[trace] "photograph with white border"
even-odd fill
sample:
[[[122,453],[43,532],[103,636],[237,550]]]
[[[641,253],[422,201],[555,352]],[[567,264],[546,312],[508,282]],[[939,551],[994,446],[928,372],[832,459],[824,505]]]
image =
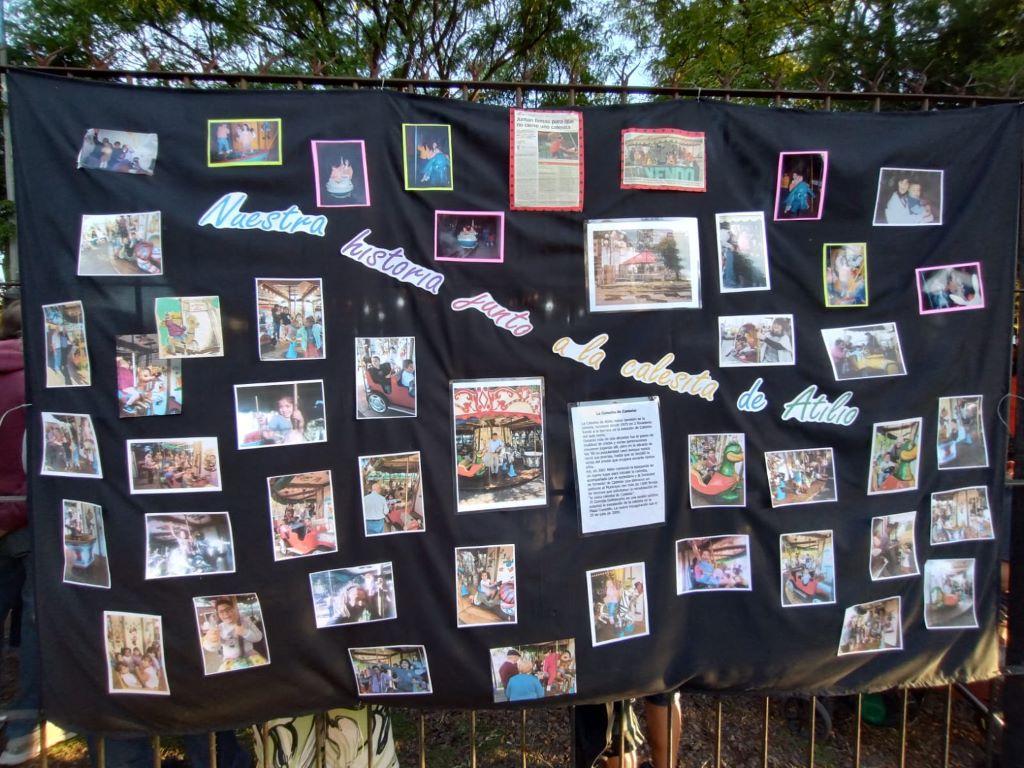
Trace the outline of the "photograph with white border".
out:
[[[688,468],[690,504],[692,508],[727,507],[742,507],[746,505],[745,472],[746,464],[745,433],[709,433],[688,435]]]
[[[766,314],[757,315],[718,316],[718,327],[719,366],[724,367],[741,367],[794,365],[796,361],[795,348],[795,329],[792,314]]]
[[[938,399],[938,427],[936,435],[936,443],[938,470],[944,470],[974,468],[984,468],[989,466],[982,405],[984,400],[982,395],[943,396]]]
[[[834,551],[834,537],[832,529],[781,534],[779,538],[780,555],[781,607],[802,607],[836,604],[836,581]]]
[[[323,379],[234,385],[237,444],[238,450],[327,442],[326,402]]]
[[[147,539],[145,580],[231,573],[235,572],[234,544],[230,517],[227,512],[202,512],[198,513],[146,513],[145,518]]]
[[[255,278],[255,287],[257,315],[258,352],[261,361],[290,361],[326,358],[326,337],[323,318],[324,298],[321,278]]]
[[[940,545],[975,540],[994,540],[994,533],[992,515],[986,486],[970,486],[950,490],[933,492],[930,499],[931,520],[930,525],[930,545]]]
[[[44,445],[40,473],[42,475],[70,477],[103,478],[102,467],[96,439],[96,435],[90,415],[86,414],[41,412]]]
[[[645,562],[633,563],[590,570],[586,572],[592,646],[598,646],[650,635],[645,570]]]
[[[421,695],[433,693],[426,651],[423,645],[385,646],[349,648],[348,652],[360,697],[367,697],[391,695]]]
[[[102,507],[98,504],[82,501],[62,499],[63,525],[64,562],[63,583],[109,589],[111,583]]]
[[[268,503],[275,561],[279,561],[337,552],[338,546],[331,470],[321,470],[268,477]]]
[[[328,627],[384,621],[398,618],[393,568],[392,561],[333,569],[309,573],[309,578],[315,622],[318,629]]]
[[[943,192],[944,170],[880,167],[873,226],[937,226],[943,224]]]
[[[158,615],[108,611],[103,611],[103,620],[107,670],[108,694],[171,695],[163,650],[165,646],[162,630],[162,618]]]
[[[490,667],[494,703],[503,703],[547,698],[575,694],[577,684],[575,639],[570,638],[544,642],[509,644],[490,649]]]
[[[455,551],[456,601],[457,627],[485,626],[517,623],[515,546],[511,544],[457,547]]]
[[[752,591],[749,535],[721,535],[711,537],[676,540],[676,578],[678,595],[711,591]]]
[[[890,322],[871,325],[821,329],[822,338],[831,363],[835,381],[907,375],[896,324]]]
[[[222,595],[193,597],[193,601],[205,676],[270,665],[270,655],[262,612],[258,596],[254,592]]]
[[[86,387],[91,385],[91,370],[86,333],[84,306],[81,301],[69,301],[56,304],[43,305],[44,327],[44,339],[46,355],[46,388]]]
[[[772,508],[837,501],[836,475],[833,449],[829,447],[813,448],[764,452]]]
[[[419,450],[406,452],[358,457],[364,528],[366,537],[406,533],[422,533],[426,530],[421,459]]]
[[[753,291],[770,290],[769,262],[764,214],[761,210],[752,212],[715,213],[719,261],[719,281],[721,294]]]
[[[874,601],[854,605],[846,608],[836,656],[853,655],[903,649],[901,599],[898,595]]]
[[[975,600],[975,558],[956,558],[954,559],[930,559],[924,562],[924,619],[927,630],[978,628]]]
[[[918,417],[899,421],[875,423],[872,428],[872,441],[867,488],[868,495],[873,495],[902,492],[917,489],[919,480],[920,448],[922,425],[922,419]]]
[[[157,438],[126,440],[129,489],[130,494],[156,494],[202,492],[216,492],[222,490],[218,441],[216,437],[185,437],[181,438]]]
[[[919,575],[915,538],[916,510],[900,513],[873,517],[871,528],[871,545],[869,561],[869,571],[872,581],[878,581]]]
[[[163,275],[161,239],[161,211],[150,211],[134,213],[106,214],[86,214],[82,216],[77,265],[77,275],[84,276],[138,277]]]

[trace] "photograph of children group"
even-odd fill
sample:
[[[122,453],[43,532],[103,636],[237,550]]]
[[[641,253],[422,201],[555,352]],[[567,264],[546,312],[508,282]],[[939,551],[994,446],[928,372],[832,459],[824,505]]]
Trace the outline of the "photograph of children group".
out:
[[[310,573],[310,585],[315,619],[317,628],[357,623],[366,623],[397,618],[393,570],[391,561],[375,564]]]
[[[902,649],[902,632],[901,601],[898,596],[856,605],[846,608],[838,651],[838,656],[871,652]]]
[[[929,629],[977,627],[974,596],[974,582],[975,560],[966,558],[934,560],[926,561],[924,567],[925,625]]]
[[[931,494],[931,524],[930,543],[934,545],[969,540],[994,539],[992,518],[986,486],[974,486],[935,493]]]
[[[356,418],[411,417],[416,416],[416,366],[414,337],[360,337],[355,340],[356,386]]]
[[[703,133],[681,131],[668,129],[649,131],[638,129],[628,129],[622,132],[622,172],[621,187],[626,188],[655,188],[694,191],[703,191],[705,187],[705,138]]]
[[[982,308],[985,304],[981,276],[981,267],[978,262],[933,268],[920,268],[916,270],[918,288],[920,313],[925,314]]]
[[[859,307],[868,305],[866,243],[846,243],[836,244],[826,243],[823,247],[825,295],[825,307]]]
[[[765,457],[773,507],[837,501],[833,450],[829,448],[817,448],[785,451],[766,452]]]
[[[782,607],[835,603],[835,576],[833,531],[823,530],[780,535],[781,583]]]
[[[750,575],[751,569],[748,535],[724,535],[706,538],[683,539],[676,542],[677,568],[677,594],[708,590],[738,590],[749,591],[751,587]]]
[[[157,297],[154,302],[154,309],[161,358],[214,357],[223,356],[220,300],[218,296],[196,297]]]
[[[44,316],[47,365],[46,387],[66,387],[89,386],[91,382],[91,373],[86,338],[84,310],[81,302],[76,301],[60,304],[46,305],[42,307]]]
[[[64,582],[86,586],[110,588],[110,577],[102,509],[99,505],[86,502],[64,499],[63,504],[64,544]]]
[[[745,436],[741,433],[716,433],[718,434],[689,435],[689,470],[690,502],[692,507],[745,506]]]
[[[939,398],[938,407],[938,420],[937,449],[939,469],[947,469],[987,467],[988,461],[984,427],[982,419],[982,395],[974,396],[946,397]]]
[[[323,322],[323,300],[321,280],[317,278],[305,279],[264,279],[256,278],[256,290],[260,360],[273,360],[317,359],[325,356],[325,336]]]
[[[432,692],[428,663],[424,645],[350,648],[349,652],[360,695],[415,694],[427,694]]]
[[[158,150],[158,135],[151,133],[140,133],[94,128],[86,130],[78,158],[78,167],[124,173],[153,175]]]
[[[163,359],[159,357],[157,334],[116,336],[116,355],[119,414],[120,418],[174,415],[181,413],[183,401],[183,385],[181,361],[177,359]]]
[[[872,518],[872,540],[870,554],[870,574],[873,581],[919,574],[914,535],[916,511],[911,511]]]
[[[208,125],[209,166],[222,166],[246,164],[251,165],[277,165],[281,163],[278,140],[281,127],[280,119],[251,118],[234,120],[209,120]]]
[[[444,260],[495,262],[503,262],[504,240],[504,212],[464,211],[440,211],[435,211],[435,260]]]
[[[591,628],[592,644],[596,646],[642,636],[648,635],[646,582],[644,562],[587,571],[587,578],[589,602],[591,609]]]
[[[270,664],[270,657],[259,599],[255,593],[229,595],[196,597],[193,600],[203,655],[204,670],[206,675],[240,670]]]
[[[425,530],[425,516],[420,457],[418,452],[359,457],[360,476],[363,497],[362,504],[365,535],[369,536],[421,531]]]
[[[324,388],[322,379],[262,384],[235,385],[236,426],[238,449],[249,449],[323,442],[327,440]]]
[[[576,693],[575,641],[571,639],[523,645],[507,646],[490,649],[491,668],[494,702],[499,703],[539,699]]]
[[[723,293],[756,290],[766,290],[770,288],[765,226],[763,212],[721,213],[716,215],[719,255],[719,266],[720,288]]]
[[[917,488],[921,425],[922,419],[916,418],[899,422],[874,424],[873,429],[873,439],[867,491],[869,495],[905,491]]]
[[[719,364],[723,367],[739,367],[749,365],[793,365],[795,361],[795,345],[792,315],[751,315],[747,316],[724,316],[718,318],[719,332]]]
[[[274,561],[338,551],[335,515],[333,504],[333,487],[330,469],[297,474],[269,477],[268,482],[269,507],[274,544]]]
[[[779,158],[779,170],[775,212],[775,220],[821,219],[822,213],[826,182],[828,152],[781,152]]]
[[[87,415],[43,412],[42,417],[45,442],[41,474],[46,475],[69,476],[102,477],[102,470],[91,417]]]
[[[163,273],[161,241],[161,212],[151,212],[102,215],[83,215],[78,257],[78,274],[91,276],[102,275],[159,275]]]
[[[160,695],[170,695],[170,690],[164,661],[161,617],[157,616],[131,613],[104,612],[105,642],[108,665],[108,692]]]
[[[874,219],[874,226],[907,226],[938,225],[942,224],[943,182],[943,170],[885,168],[880,168]]]
[[[884,323],[878,325],[828,329],[822,329],[822,336],[829,353],[835,380],[842,381],[850,379],[905,375],[906,371],[895,323]]]
[[[700,304],[699,242],[697,235],[697,220],[693,218],[662,218],[658,219],[620,219],[592,220],[586,222],[589,303],[591,312],[687,308],[698,308]]]
[[[510,545],[456,548],[455,553],[457,596],[457,623],[458,627],[508,623],[515,623],[517,619],[515,545]]]
[[[199,576],[217,573],[233,573],[235,569],[232,532],[228,512],[212,512],[208,513],[174,513],[170,514],[146,513],[147,548],[146,553],[146,579],[154,579],[187,576]]]
[[[202,437],[161,440],[127,440],[130,490],[132,494],[147,493],[162,493],[196,491],[221,491],[221,481],[219,473],[219,456],[216,437]]]

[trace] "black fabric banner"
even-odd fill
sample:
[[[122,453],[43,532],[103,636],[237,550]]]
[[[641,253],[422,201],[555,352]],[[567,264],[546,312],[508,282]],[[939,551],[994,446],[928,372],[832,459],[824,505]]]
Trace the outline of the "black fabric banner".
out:
[[[12,72],[9,79],[32,418],[28,436],[39,617],[47,717],[81,730],[187,732],[348,705],[361,697],[349,650],[422,645],[422,651],[361,656],[362,693],[404,706],[487,708],[508,695],[496,667],[512,648],[535,660],[547,703],[562,705],[686,687],[688,690],[841,693],[993,677],[1006,434],[998,411],[1007,383],[1020,183],[1022,110],[1016,106],[913,114],[838,114],[737,106],[699,101],[575,109],[530,133],[535,111],[521,116],[511,146],[509,109],[381,91],[279,92],[133,88]],[[609,399],[658,397],[664,458],[665,523],[582,536],[568,404]],[[121,380],[114,337],[161,332],[183,359],[180,415],[118,418],[136,381]],[[582,154],[582,211],[512,210],[509,171],[516,161],[559,179],[557,199],[539,207],[572,207],[574,160]],[[272,525],[267,479],[331,471],[335,535],[323,524],[323,493]],[[414,337],[415,418],[401,410],[401,373],[376,384],[363,358],[394,356],[402,369],[412,348],[356,347],[356,339]],[[346,615],[344,589],[359,566],[390,563],[394,601]],[[189,328],[187,302],[159,315],[158,298],[219,296],[223,356],[202,356],[219,338],[199,339],[209,313]],[[362,456],[383,494],[397,484],[389,504],[402,535],[366,535]],[[543,379],[539,385],[471,404],[462,392],[459,440],[455,437],[451,381]],[[144,515],[227,512],[233,552],[213,554],[189,534],[185,519]],[[220,463],[160,464],[196,437],[216,437]],[[90,462],[83,423],[41,414],[89,414],[102,460],[102,479],[80,476]],[[100,505],[106,543],[80,545],[89,506],[64,508],[63,499]],[[160,239],[121,229],[118,215],[160,211]],[[323,382],[285,387],[308,423],[281,413],[280,389],[233,385]],[[603,354],[577,360],[564,341],[583,345],[604,333]],[[320,308],[299,298],[298,280],[323,280]],[[256,278],[294,287],[279,299],[257,299]],[[558,645],[559,671],[545,661],[553,641],[575,640],[571,664]],[[813,385],[830,407],[786,406]],[[74,346],[81,301],[90,373]],[[496,304],[459,310],[451,302],[488,292]],[[420,452],[419,474],[381,457]],[[160,616],[162,631],[104,613]],[[195,597],[257,595],[226,609]],[[757,212],[763,213],[768,259],[759,264]],[[129,134],[157,134],[156,160]],[[109,562],[110,589],[83,584]],[[357,408],[383,403],[386,418],[356,418]],[[492,548],[479,560],[457,559],[455,548]],[[391,682],[371,681],[372,666],[395,666]],[[528,174],[516,179],[520,209],[531,194]],[[917,511],[908,535],[905,517],[873,524],[873,518]],[[503,586],[514,546],[515,595]],[[318,170],[311,142],[349,142],[322,147]],[[47,460],[65,476],[39,475]],[[722,495],[744,476],[740,497]],[[693,219],[693,223],[597,220]],[[658,489],[643,466],[643,490]]]

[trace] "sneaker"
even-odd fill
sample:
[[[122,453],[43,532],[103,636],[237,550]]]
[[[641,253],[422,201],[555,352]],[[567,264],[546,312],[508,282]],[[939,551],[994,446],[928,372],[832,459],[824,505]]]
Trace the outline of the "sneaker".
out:
[[[41,740],[40,729],[37,725],[33,730],[24,735],[10,738],[0,756],[0,765],[19,765],[40,755],[41,749]]]

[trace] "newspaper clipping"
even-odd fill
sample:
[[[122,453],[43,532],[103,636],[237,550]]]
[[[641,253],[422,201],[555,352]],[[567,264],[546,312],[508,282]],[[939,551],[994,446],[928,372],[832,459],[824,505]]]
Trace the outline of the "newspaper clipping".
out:
[[[574,112],[544,112],[512,110],[512,151],[511,208],[523,210],[583,210],[583,152],[582,115]]]

